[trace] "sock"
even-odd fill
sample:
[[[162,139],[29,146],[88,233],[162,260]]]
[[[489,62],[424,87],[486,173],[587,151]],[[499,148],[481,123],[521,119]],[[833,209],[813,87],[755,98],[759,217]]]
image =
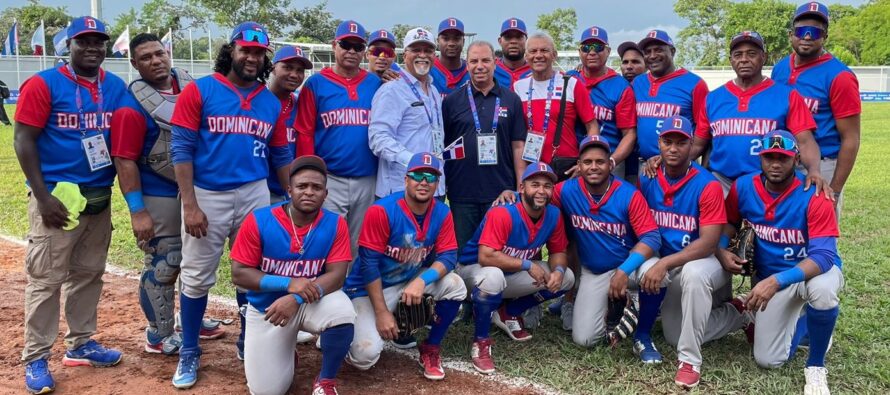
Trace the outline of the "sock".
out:
[[[354,324],[342,324],[323,331],[320,335],[322,358],[322,363],[321,370],[319,374],[319,379],[335,379],[344,359],[348,352],[354,336]]]
[[[807,314],[805,313],[799,317],[796,324],[795,331],[792,338],[791,345],[789,351],[789,355],[788,360],[793,359],[799,346],[802,341],[808,334],[807,318]]]
[[[241,313],[243,312],[242,307],[248,304],[246,293],[236,290],[236,299],[239,310],[240,324],[241,322],[239,338],[236,342],[237,349],[243,352],[245,339],[246,323],[246,315]]]
[[[666,294],[667,287],[662,287],[657,294],[650,294],[646,292],[640,291],[639,296],[640,303],[639,320],[634,338],[638,340],[651,340],[650,334],[655,322],[663,300]]]
[[[481,291],[475,287],[472,292],[475,330],[474,335],[475,341],[489,337],[489,333],[491,321],[491,314],[498,308],[502,301],[502,294],[489,295]]]
[[[826,310],[817,310],[808,304],[806,314],[810,340],[810,347],[809,354],[806,366],[811,366],[824,367],[825,354],[827,353],[828,347],[839,313],[839,306]]]
[[[440,300],[436,302],[435,311],[437,320],[432,325],[429,334],[426,340],[426,344],[439,345],[444,337],[450,325],[456,316],[460,305],[463,302],[459,300]]]
[[[520,316],[527,310],[532,307],[540,304],[544,302],[561,296],[567,292],[563,291],[559,291],[555,293],[546,290],[542,290],[531,294],[514,299],[506,303],[505,309],[507,314],[511,316]]]
[[[180,302],[182,331],[182,351],[190,351],[199,349],[199,333],[203,317],[207,306],[208,298],[206,295],[199,298],[193,298],[189,297],[182,292],[180,295]]]

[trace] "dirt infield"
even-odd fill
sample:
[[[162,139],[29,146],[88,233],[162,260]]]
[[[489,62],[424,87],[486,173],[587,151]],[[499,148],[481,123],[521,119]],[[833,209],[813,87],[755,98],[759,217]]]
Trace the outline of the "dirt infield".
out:
[[[136,393],[191,394],[248,393],[242,364],[235,356],[235,342],[238,332],[238,323],[226,327],[227,334],[223,339],[202,342],[204,353],[198,384],[192,390],[178,391],[169,384],[177,362],[177,357],[148,354],[142,351],[145,320],[139,308],[136,280],[107,274],[98,313],[99,330],[94,338],[105,345],[122,349],[124,356],[123,362],[116,367],[101,369],[82,367],[68,368],[60,365],[64,349],[62,338],[67,328],[63,317],[60,327],[59,337],[54,345],[50,365],[60,394],[131,394]],[[363,394],[387,391],[409,394],[461,394],[494,393],[501,395],[536,393],[533,388],[510,388],[498,383],[485,380],[477,375],[448,370],[448,376],[443,382],[431,382],[422,377],[416,360],[386,351],[377,366],[364,372],[345,364],[338,379],[340,394]],[[0,388],[0,394],[25,394],[23,379],[23,366],[20,360],[23,341],[23,299],[26,277],[23,271],[24,247],[0,239],[0,329]],[[291,394],[308,394],[319,367],[321,354],[313,345],[302,345],[297,347],[300,360],[291,390]],[[232,308],[211,304],[207,314],[219,318],[238,318]]]

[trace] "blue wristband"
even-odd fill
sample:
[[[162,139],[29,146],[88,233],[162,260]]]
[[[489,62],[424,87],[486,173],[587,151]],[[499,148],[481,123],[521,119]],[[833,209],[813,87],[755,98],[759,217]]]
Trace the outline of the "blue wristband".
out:
[[[562,266],[557,266],[554,270],[559,272],[563,274],[565,274],[566,270],[566,268]]]
[[[293,296],[297,302],[299,304],[303,304],[304,302],[303,298],[299,295],[295,294],[293,294]]]
[[[719,245],[718,243],[719,248],[724,249],[728,248],[728,247],[730,243],[730,239],[727,235],[723,234],[721,234],[719,241]]]
[[[288,287],[290,283],[291,279],[288,277],[273,275],[265,274],[261,279],[259,285],[260,291],[267,292],[282,292],[287,291]]]
[[[779,273],[775,274],[776,281],[779,283],[780,289],[784,289],[789,286],[796,283],[801,282],[807,280],[804,271],[800,267],[796,266],[792,268]]]
[[[438,280],[440,276],[438,271],[433,268],[429,268],[418,277],[423,280],[426,286]]]
[[[124,197],[129,209],[130,213],[135,213],[144,210],[145,208],[143,197],[141,190],[135,190],[124,194]]]
[[[527,260],[523,260],[521,266],[521,270],[526,271],[530,270],[532,266],[533,263],[529,260],[525,259]]]
[[[636,270],[645,262],[646,258],[641,254],[637,252],[631,252],[627,259],[620,265],[618,269],[622,271],[629,276]]]
[[[320,298],[324,296],[325,294],[323,287],[318,283],[316,282],[312,282],[312,283],[317,290]]]

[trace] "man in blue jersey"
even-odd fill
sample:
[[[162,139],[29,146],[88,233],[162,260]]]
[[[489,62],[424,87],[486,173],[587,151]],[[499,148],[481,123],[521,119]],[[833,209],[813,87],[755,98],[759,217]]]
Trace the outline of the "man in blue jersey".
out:
[[[268,88],[281,102],[282,115],[285,119],[287,133],[289,158],[296,158],[296,131],[293,127],[297,112],[297,96],[295,92],[302,86],[306,71],[312,69],[313,65],[300,47],[292,46],[283,46],[275,52],[272,61],[273,65]],[[277,174],[274,167],[270,167],[270,174],[267,181],[270,192],[271,203],[277,203],[287,199],[286,186],[280,185]]]
[[[395,80],[399,78],[399,66],[395,63],[397,59],[395,37],[391,32],[381,29],[371,32],[368,42],[367,60],[368,62],[368,72],[376,74],[379,78],[385,82]]]
[[[464,45],[464,27],[463,22],[456,18],[450,17],[440,22],[438,29],[437,40],[439,55],[434,62],[430,74],[433,83],[443,98],[460,87],[470,78],[466,62],[461,57]]]
[[[531,74],[531,69],[525,57],[526,47],[526,41],[528,35],[525,22],[518,18],[512,17],[502,22],[498,44],[501,46],[502,58],[497,60],[494,73],[494,77],[498,85],[506,88],[512,91],[515,82],[526,77]]]

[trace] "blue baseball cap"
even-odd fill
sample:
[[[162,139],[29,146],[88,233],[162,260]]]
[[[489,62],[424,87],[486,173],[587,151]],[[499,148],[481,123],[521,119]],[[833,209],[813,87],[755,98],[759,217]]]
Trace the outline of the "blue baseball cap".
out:
[[[366,42],[365,38],[367,34],[365,29],[362,25],[355,21],[351,20],[347,20],[340,23],[336,30],[335,39],[340,40],[351,37],[360,39],[362,42]]]
[[[67,29],[67,39],[73,39],[80,35],[89,34],[96,34],[104,37],[105,41],[110,38],[107,32],[105,24],[101,20],[88,16],[83,16],[73,20]]]
[[[230,37],[230,41],[242,47],[256,47],[270,50],[269,46],[270,42],[267,30],[259,23],[249,21],[239,24],[234,28]]]
[[[663,120],[661,129],[658,136],[663,136],[669,134],[680,134],[689,138],[693,138],[693,132],[692,123],[686,118],[682,116],[674,116]]]
[[[437,35],[441,35],[445,31],[453,30],[458,32],[463,35],[464,33],[464,26],[463,22],[456,18],[450,17],[440,22],[438,29]]]
[[[413,172],[421,170],[427,170],[441,176],[441,164],[438,158],[434,155],[428,152],[421,152],[413,155],[409,161],[406,172]]]
[[[762,144],[763,148],[758,155],[763,155],[769,153],[778,153],[793,157],[799,154],[799,148],[796,139],[793,134],[785,130],[774,130],[767,133],[762,139]]]
[[[801,5],[796,9],[793,19],[794,22],[805,16],[814,16],[818,18],[822,19],[828,24],[830,20],[830,16],[829,9],[826,5],[818,2],[809,2]]]
[[[500,36],[503,36],[506,32],[511,31],[516,31],[522,33],[523,35],[527,35],[527,31],[526,26],[524,21],[518,18],[513,17],[506,20],[502,23],[501,29]]]
[[[395,39],[393,34],[388,31],[384,29],[380,29],[372,32],[369,38],[368,45],[372,45],[378,41],[385,41],[393,45],[393,47],[396,47]]]
[[[611,148],[609,143],[602,136],[598,135],[594,135],[585,137],[581,142],[579,146],[579,152],[584,152],[588,148],[594,147],[598,147],[602,148],[606,150],[606,152],[611,153]]]
[[[302,48],[288,45],[281,48],[276,51],[272,60],[273,64],[284,61],[295,59],[299,60],[303,65],[305,69],[313,69],[313,64],[304,53]]]
[[[765,43],[762,37],[758,32],[754,31],[742,31],[733,36],[730,43],[730,51],[738,45],[744,42],[748,42],[753,44],[765,51]]]
[[[595,26],[591,26],[583,31],[580,42],[583,44],[584,43],[591,40],[595,40],[607,45],[609,44],[607,31],[601,27]]]
[[[646,46],[651,43],[656,42],[669,45],[669,46],[674,47],[674,43],[668,33],[662,30],[652,30],[647,33],[646,37],[641,40],[638,45],[641,49],[645,50]]]
[[[558,181],[558,177],[554,171],[551,166],[546,163],[542,162],[536,162],[528,165],[523,174],[521,180],[523,182],[529,178],[538,175],[544,175],[551,179],[554,183]]]

